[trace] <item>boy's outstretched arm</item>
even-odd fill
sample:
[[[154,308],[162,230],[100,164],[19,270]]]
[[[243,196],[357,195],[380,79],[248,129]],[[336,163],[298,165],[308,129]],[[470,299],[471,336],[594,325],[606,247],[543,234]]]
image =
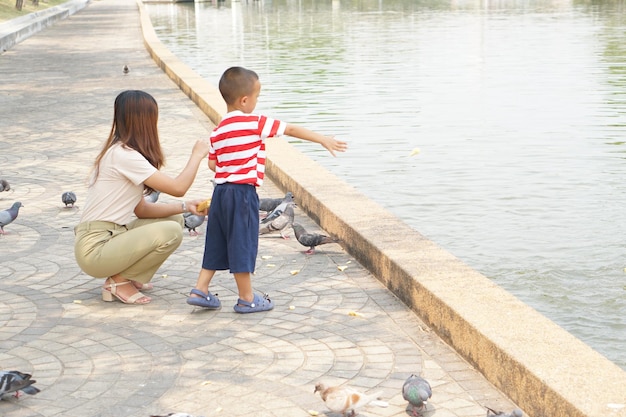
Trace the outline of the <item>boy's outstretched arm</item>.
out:
[[[326,136],[312,131],[300,126],[289,124],[287,124],[284,134],[290,136],[320,144],[330,152],[334,156],[336,156],[335,152],[345,152],[347,149],[347,142],[337,140],[332,136]]]

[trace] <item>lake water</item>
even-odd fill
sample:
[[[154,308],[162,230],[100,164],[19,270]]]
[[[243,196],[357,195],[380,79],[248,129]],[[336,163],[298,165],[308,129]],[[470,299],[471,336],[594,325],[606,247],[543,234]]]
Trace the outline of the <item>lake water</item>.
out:
[[[349,141],[350,150],[334,159],[316,144],[296,143],[298,148],[415,228],[626,370],[626,39],[626,3],[622,1],[542,1],[287,0],[146,4],[161,40],[182,60],[216,86],[224,69],[237,64],[256,70],[263,86],[257,110]]]

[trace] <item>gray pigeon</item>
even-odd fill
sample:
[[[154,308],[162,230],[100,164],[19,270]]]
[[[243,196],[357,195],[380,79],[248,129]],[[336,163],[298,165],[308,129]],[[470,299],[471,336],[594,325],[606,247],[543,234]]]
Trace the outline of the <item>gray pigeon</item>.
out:
[[[291,192],[287,192],[283,198],[263,198],[259,199],[259,210],[264,212],[269,213],[281,204],[285,198],[291,197],[293,200],[293,195]]]
[[[190,213],[192,212],[183,213],[185,226],[189,230],[189,234],[196,236],[199,234],[196,230],[196,228],[203,224],[204,220],[205,220],[205,216],[197,215]]]
[[[283,213],[288,204],[295,204],[292,193],[288,192],[277,207],[273,210],[263,219],[261,221],[263,224],[271,222]]]
[[[156,190],[153,190],[152,192],[144,196],[145,200],[152,203],[156,203],[159,197],[161,192]]]
[[[17,218],[19,210],[23,206],[21,202],[15,202],[10,208],[0,211],[0,234],[5,234],[4,227],[5,226],[13,222]]]
[[[402,388],[402,394],[404,399],[408,401],[411,409],[412,415],[416,417],[422,415],[421,413],[425,410],[427,401],[432,395],[432,390],[429,382],[420,376],[413,374],[406,379]]]
[[[21,391],[27,394],[32,395],[36,394],[41,391],[33,385],[36,381],[31,379],[31,375],[14,370],[12,371],[0,371],[0,400],[4,394],[14,393],[15,397],[19,399],[19,392]]]
[[[310,248],[304,253],[311,254],[314,252],[315,247],[323,244],[334,243],[338,243],[337,241],[325,235],[316,233],[310,233],[305,230],[304,227],[297,223],[293,223],[292,225],[296,238],[300,244],[304,246],[308,246]]]
[[[488,407],[486,407],[488,411],[487,413],[487,417],[523,417],[523,412],[519,409],[514,409],[511,413],[507,413],[500,411],[496,411]]]
[[[284,239],[288,239],[288,238],[283,231],[292,225],[294,221],[294,208],[295,204],[291,203],[292,204],[288,204],[283,213],[281,214],[271,222],[265,224],[261,224],[259,232],[260,235],[274,232],[279,230],[280,236]]]
[[[124,74],[128,74],[130,70],[129,69],[128,65],[124,65],[122,70]]]
[[[7,191],[8,191],[11,189],[10,185],[7,180],[1,179],[0,180],[0,192]]]
[[[66,207],[71,204],[71,207],[74,207],[74,203],[78,200],[75,193],[71,191],[67,191],[62,194],[61,198]]]

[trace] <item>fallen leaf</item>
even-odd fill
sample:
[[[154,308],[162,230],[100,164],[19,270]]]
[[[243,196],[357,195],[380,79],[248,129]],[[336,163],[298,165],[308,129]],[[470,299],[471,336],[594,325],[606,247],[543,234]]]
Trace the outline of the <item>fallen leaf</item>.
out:
[[[346,266],[337,266],[337,269],[342,272],[348,267]]]
[[[260,257],[264,260],[270,259],[273,257],[270,255],[267,255]]]
[[[308,410],[308,412],[311,416],[315,416],[319,415],[319,412],[318,412],[314,410]]]
[[[82,304],[82,301],[80,300],[74,300],[73,303],[78,304]]]
[[[360,313],[353,311],[349,311],[348,314],[350,316],[361,317],[364,316]]]
[[[291,305],[289,306],[289,310],[294,310],[295,308],[295,306]]]
[[[289,274],[293,275],[297,275],[300,271],[301,270],[293,270],[289,272],[291,273]]]
[[[268,264],[265,266],[270,267],[274,267],[277,265],[273,264]]]
[[[162,276],[162,278],[166,278],[169,276],[166,274],[162,274],[161,278]]]
[[[409,156],[411,156],[411,157],[416,155],[420,153],[420,149],[418,148],[414,148],[411,152]]]
[[[204,385],[202,386],[212,384],[212,382],[210,381],[203,381],[201,385]]]

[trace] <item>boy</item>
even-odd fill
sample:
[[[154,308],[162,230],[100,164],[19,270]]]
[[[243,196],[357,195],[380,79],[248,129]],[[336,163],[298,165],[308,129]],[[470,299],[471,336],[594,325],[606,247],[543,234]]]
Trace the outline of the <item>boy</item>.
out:
[[[239,298],[234,310],[239,313],[248,313],[271,310],[274,305],[267,295],[261,296],[253,292],[251,278],[255,265],[258,248],[259,222],[257,187],[262,185],[265,171],[265,139],[283,134],[321,144],[335,157],[335,152],[345,152],[348,143],[310,131],[305,128],[285,123],[265,116],[253,114],[261,89],[261,84],[256,72],[240,67],[231,67],[225,71],[219,82],[219,90],[227,105],[227,113],[211,135],[211,146],[209,154],[209,168],[215,172],[215,187],[208,216],[205,248],[202,266],[196,285],[187,299],[187,304],[212,309],[219,309],[221,304],[217,296],[209,293],[208,287],[216,271],[229,269],[234,276],[238,290]]]

